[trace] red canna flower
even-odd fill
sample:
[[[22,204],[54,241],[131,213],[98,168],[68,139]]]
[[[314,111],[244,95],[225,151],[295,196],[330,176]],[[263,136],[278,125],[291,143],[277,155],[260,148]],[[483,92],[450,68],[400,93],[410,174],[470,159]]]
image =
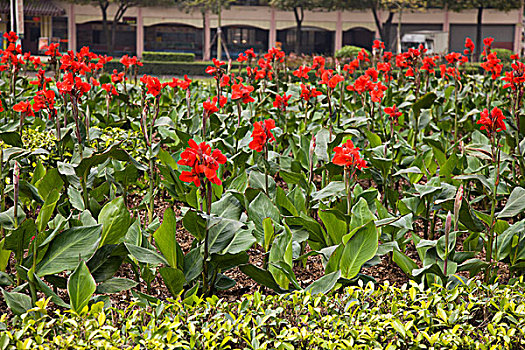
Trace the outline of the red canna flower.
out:
[[[370,62],[369,55],[365,49],[364,48],[358,53],[358,57],[357,58],[359,61]]]
[[[142,83],[146,85],[147,93],[148,93],[156,97],[157,96],[159,95],[162,88],[162,84],[160,82],[158,78],[147,75],[144,75],[140,80]]]
[[[19,112],[25,115],[26,116],[34,116],[34,114],[32,106],[30,102],[28,101],[21,101],[13,106],[13,110],[17,112]]]
[[[373,49],[379,50],[381,49],[385,49],[385,46],[383,42],[379,40],[374,40],[373,45]]]
[[[470,38],[467,37],[465,41],[465,48],[464,53],[465,55],[469,55],[473,53],[475,49],[475,46],[473,42]]]
[[[483,42],[485,46],[490,47],[494,41],[494,38],[490,37],[488,37],[483,39]]]
[[[230,77],[228,75],[224,75],[220,80],[220,87],[225,87],[230,85]]]
[[[272,105],[276,108],[280,109],[281,111],[285,111],[287,106],[288,106],[288,100],[290,99],[291,95],[286,95],[286,93],[282,95],[284,96],[276,95],[275,100]]]
[[[366,161],[360,157],[359,148],[355,147],[351,140],[347,140],[342,146],[336,147],[334,149],[335,154],[332,160],[334,164],[343,166],[346,168],[356,168],[360,170],[367,167]]]
[[[118,95],[118,94],[115,88],[112,84],[108,83],[101,85],[102,89],[103,89],[107,92],[108,96],[111,95]]]
[[[486,130],[490,134],[494,132],[499,132],[506,129],[506,124],[502,121],[506,118],[498,107],[494,107],[490,113],[486,107],[481,113],[480,118],[477,123],[482,125],[480,130]]]
[[[379,74],[377,70],[375,68],[371,67],[372,68],[367,69],[365,73],[367,75],[371,78],[373,82],[377,81]]]
[[[252,48],[245,50],[245,52],[244,52],[247,57],[251,58],[255,58],[256,56],[254,52],[254,49]]]
[[[209,97],[204,103],[203,101],[203,106],[206,114],[209,115],[213,113],[215,113],[219,111],[219,109],[217,106],[217,98],[216,96],[210,101]]]
[[[321,56],[314,56],[313,61],[312,69],[323,69],[324,71],[325,63],[325,58]]]
[[[306,79],[310,78],[309,77],[308,73],[310,72],[312,68],[308,67],[303,65],[296,69],[293,73],[293,75],[299,78]]]
[[[384,109],[385,113],[387,113],[394,122],[396,125],[399,117],[402,116],[402,112],[401,112],[398,110],[396,105],[395,104],[391,107],[387,107]]]
[[[11,31],[3,34],[3,37],[6,38],[8,42],[13,43],[17,41],[18,39],[18,37],[16,33],[12,31]]]
[[[331,70],[326,70],[322,73],[321,77],[321,81],[318,83],[322,85],[326,84],[329,88],[334,89],[337,85],[340,82],[344,81],[344,79],[341,75],[337,74],[333,75],[333,71]]]
[[[254,86],[245,86],[241,83],[238,84],[233,84],[232,87],[232,92],[231,99],[234,100],[241,99],[243,103],[255,102],[255,99],[249,95],[254,91]]]
[[[243,53],[239,53],[237,60],[238,63],[239,61],[239,63],[248,61],[248,57]]]
[[[492,80],[493,79],[495,79],[500,76],[503,68],[503,64],[501,64],[501,60],[497,58],[497,52],[494,51],[492,52],[486,56],[486,61],[481,63],[481,67],[486,71],[491,73]]]
[[[323,93],[319,91],[314,87],[309,87],[303,84],[301,84],[301,95],[300,95],[304,100],[308,101],[312,98],[316,98],[318,96],[322,94]]]
[[[261,152],[268,142],[275,141],[275,138],[271,130],[275,128],[275,121],[272,119],[265,119],[267,120],[256,122],[254,124],[254,129],[252,133],[253,140],[249,144],[249,148],[257,152]]]
[[[33,104],[33,108],[34,112],[38,112],[41,110],[47,110],[49,113],[49,118],[52,118],[56,111],[54,107],[55,103],[55,94],[53,90],[49,90],[43,89],[45,90],[38,91],[33,98],[34,103]]]
[[[221,186],[222,182],[217,176],[217,171],[219,168],[220,164],[226,164],[227,159],[218,148],[212,152],[210,146],[204,142],[198,144],[193,140],[189,140],[187,149],[181,153],[181,158],[177,164],[191,167],[191,171],[182,171],[179,177],[180,180],[186,182],[193,182],[195,186],[200,187],[202,182],[207,179],[212,183]]]

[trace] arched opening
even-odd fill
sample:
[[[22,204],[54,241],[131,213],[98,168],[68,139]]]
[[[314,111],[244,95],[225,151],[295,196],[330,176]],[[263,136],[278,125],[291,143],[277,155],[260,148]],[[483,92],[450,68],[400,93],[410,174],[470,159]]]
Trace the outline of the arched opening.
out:
[[[226,45],[231,58],[233,59],[237,58],[238,54],[248,49],[253,48],[256,53],[261,53],[268,50],[268,43],[269,31],[252,26],[242,25],[229,25],[221,28]],[[215,27],[211,31],[212,47],[211,45],[212,57],[216,57],[217,45],[216,35],[217,31]],[[227,57],[223,51],[223,58]]]
[[[332,55],[334,50],[334,31],[331,31],[316,27],[306,27],[301,28],[301,53],[309,55],[316,54]],[[281,43],[283,50],[287,53],[293,52],[295,47],[296,33],[296,28],[288,28],[290,29],[278,30],[277,33],[277,41]]]
[[[84,46],[88,46],[92,52],[100,54],[109,54],[108,49],[106,35],[101,21],[95,21],[79,24],[76,27],[77,33],[77,46],[79,49]],[[125,54],[132,55],[136,55],[136,26],[125,23],[118,23],[116,28],[115,41],[112,54],[116,56],[121,56]],[[109,31],[111,37],[111,22],[108,22]]]
[[[145,51],[170,52],[179,52],[194,53],[197,57],[202,57],[203,45],[203,30],[189,25],[173,23],[174,24],[161,24],[150,26],[144,28],[145,42],[144,47]]]
[[[370,51],[372,47],[375,34],[374,32],[366,28],[360,27],[355,27],[343,32],[343,46],[350,45],[364,48]]]

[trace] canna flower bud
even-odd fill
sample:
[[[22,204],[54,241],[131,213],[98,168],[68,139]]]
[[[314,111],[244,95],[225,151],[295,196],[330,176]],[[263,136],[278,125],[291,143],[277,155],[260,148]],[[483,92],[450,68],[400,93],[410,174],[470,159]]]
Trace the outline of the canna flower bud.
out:
[[[315,151],[316,145],[316,138],[314,135],[313,137],[310,144],[309,153],[309,157],[310,163],[312,163],[313,155]]]
[[[17,194],[19,186],[20,170],[19,162],[15,161],[13,173],[13,183],[15,190],[15,194]]]
[[[452,222],[452,215],[450,211],[449,211],[447,215],[447,216],[445,224],[445,235],[449,236],[447,235],[450,233]]]
[[[20,169],[19,162],[15,161],[13,172],[13,177],[14,197],[14,213],[15,227],[19,226],[18,225],[18,209],[19,189]]]
[[[454,204],[454,215],[455,227],[455,231],[457,231],[458,226],[459,212],[461,207],[463,196],[464,191],[463,189],[463,185],[460,185],[460,186],[457,191]]]

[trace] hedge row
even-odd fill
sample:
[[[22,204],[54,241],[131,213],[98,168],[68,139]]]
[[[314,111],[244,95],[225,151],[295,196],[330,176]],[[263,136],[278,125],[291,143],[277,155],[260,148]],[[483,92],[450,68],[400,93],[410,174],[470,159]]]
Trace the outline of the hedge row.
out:
[[[60,348],[95,349],[132,348],[139,349],[421,349],[523,349],[525,345],[525,286],[522,280],[511,286],[485,286],[478,282],[451,288],[434,287],[426,290],[414,283],[398,288],[386,284],[378,287],[370,283],[366,286],[348,288],[339,293],[316,295],[301,293],[267,296],[256,292],[233,303],[214,297],[203,300],[193,295],[166,302],[138,293],[134,294],[135,300],[125,309],[105,308],[102,301],[84,309],[81,316],[59,310],[50,311],[45,300],[40,300],[36,308],[27,313],[7,319],[5,314],[0,319],[0,349],[51,349]]]
[[[144,51],[142,57],[144,61],[170,62],[191,62],[195,61],[195,53],[186,53],[164,52],[158,52]]]
[[[144,61],[142,67],[139,67],[139,75],[146,74],[158,76],[173,76],[171,75],[182,76],[186,74],[189,76],[208,76],[205,72],[206,67],[214,64],[211,62],[202,62],[198,61],[194,62],[154,62]],[[112,73],[113,69],[122,70],[122,65],[116,60],[106,63],[106,70]],[[231,64],[235,68],[239,66],[237,62]]]

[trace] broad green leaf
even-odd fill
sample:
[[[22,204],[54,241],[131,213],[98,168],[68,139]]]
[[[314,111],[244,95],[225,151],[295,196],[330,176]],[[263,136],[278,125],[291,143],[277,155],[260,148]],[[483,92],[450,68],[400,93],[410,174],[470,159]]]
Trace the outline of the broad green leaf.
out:
[[[49,221],[53,213],[60,196],[59,192],[55,189],[53,189],[46,198],[44,203],[37,217],[36,221],[36,225],[39,233],[43,232],[46,228]]]
[[[344,235],[348,234],[348,227],[347,223],[344,219],[343,214],[335,210],[319,210],[318,213],[319,218],[321,219],[326,229],[326,232],[330,238],[331,244],[332,245],[340,244]],[[366,203],[366,200],[362,200]]]
[[[276,236],[272,245],[270,251],[268,262],[271,263],[277,263],[282,261],[290,266],[291,266],[293,262],[292,243],[292,235],[290,231],[286,225],[286,228],[283,232]],[[275,280],[279,285],[282,289],[288,289],[289,284],[290,280],[288,278],[281,270],[270,265],[268,269],[273,275]]]
[[[334,272],[327,274],[321,277],[309,285],[305,290],[305,291],[309,292],[313,295],[318,294],[324,294],[330,292],[334,287],[341,276],[341,272],[339,270]]]
[[[66,303],[43,281],[35,275],[33,274],[38,289],[42,292],[48,297],[52,299],[50,300],[55,303],[57,305],[61,307],[68,308],[70,308],[70,305]]]
[[[352,216],[350,224],[350,232],[356,229],[364,226],[370,222],[376,220],[376,218],[372,212],[369,208],[367,201],[362,197],[357,204],[352,207]]]
[[[413,270],[417,269],[418,265],[410,258],[403,253],[397,250],[393,250],[393,261],[402,269],[405,274],[411,278],[413,278],[413,273],[412,275]]]
[[[250,264],[246,264],[239,267],[241,271],[251,278],[256,282],[277,292],[277,293],[281,293],[285,292],[275,280],[273,276],[269,271],[261,269],[255,266]]]
[[[271,218],[275,224],[280,223],[280,214],[279,210],[272,202],[265,193],[260,192],[257,196],[250,204],[248,208],[248,215],[250,220],[254,223],[256,228],[260,233],[262,238],[264,233],[263,222],[264,218]],[[265,242],[260,242],[258,243],[262,244]]]
[[[221,252],[227,247],[237,234],[239,232],[245,227],[245,224],[241,222],[236,220],[232,220],[224,218],[213,218],[210,222],[211,226],[209,229],[209,252],[212,254],[216,254]]]
[[[183,271],[175,268],[168,267],[164,267],[160,269],[160,273],[163,279],[166,286],[170,292],[174,297],[178,296],[183,289],[184,284],[186,281]]]
[[[331,198],[333,199],[342,197],[346,195],[346,191],[344,182],[338,181],[332,181],[324,188],[320,190],[313,193],[311,201],[318,201],[323,200],[327,198]]]
[[[525,189],[521,187],[516,187],[512,192],[509,197],[505,206],[502,211],[498,214],[498,218],[511,218],[516,216],[525,212]]]
[[[74,227],[69,229],[61,233],[51,242],[47,251],[40,263],[37,266],[36,273],[39,277],[51,274],[59,273],[63,271],[72,270],[78,265],[79,259],[89,259],[96,250],[99,242],[102,229],[101,225],[96,226]]]
[[[87,305],[91,297],[94,293],[96,289],[96,284],[87,267],[84,261],[81,261],[78,266],[68,279],[67,288],[68,293],[72,310],[78,314],[82,312],[83,308]]]
[[[164,257],[158,253],[152,250],[134,245],[129,243],[123,243],[131,255],[138,261],[142,263],[157,265],[158,264],[164,264],[169,265]]]
[[[32,304],[31,299],[28,295],[16,292],[8,292],[2,289],[2,293],[5,301],[10,310],[16,315],[21,315],[25,313],[32,308]]]
[[[287,215],[298,216],[299,214],[297,210],[291,201],[287,198],[286,194],[282,188],[278,187],[276,189],[276,202],[277,206],[279,206],[283,212],[283,215]]]
[[[273,241],[275,234],[274,225],[273,227],[272,219],[268,217],[263,220],[264,240],[264,248],[265,252],[268,252]]]
[[[96,294],[104,294],[119,293],[126,290],[133,288],[138,285],[138,282],[125,278],[112,278],[100,284],[96,288]]]
[[[243,211],[243,208],[239,200],[234,197],[231,193],[225,193],[220,200],[213,203],[211,213],[220,217],[235,220],[239,220]]]
[[[118,197],[104,206],[100,212],[97,222],[103,226],[102,237],[101,236],[100,246],[107,244],[113,244],[117,243],[126,235],[130,222],[130,214],[122,197]]]
[[[154,234],[155,244],[164,256],[171,267],[176,268],[183,265],[179,258],[180,256],[182,259],[182,251],[176,239],[176,225],[177,223],[175,214],[171,208],[168,208],[165,212],[163,221],[161,225]]]
[[[350,279],[354,278],[359,272],[361,268],[366,262],[374,257],[378,248],[378,232],[373,221],[367,224],[358,230],[344,246],[344,248],[340,262],[341,275],[345,278]]]

